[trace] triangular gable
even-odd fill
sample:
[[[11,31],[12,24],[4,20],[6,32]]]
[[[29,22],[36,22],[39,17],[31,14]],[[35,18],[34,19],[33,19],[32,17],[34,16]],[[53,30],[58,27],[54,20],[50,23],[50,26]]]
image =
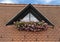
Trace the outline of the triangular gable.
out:
[[[40,21],[43,20],[50,25],[54,26],[50,21],[45,18],[47,17],[45,17],[37,10],[30,4],[28,6],[24,8],[21,12],[16,15],[13,19],[9,21],[6,25],[12,25],[14,21],[18,21],[16,20],[20,21],[20,19],[23,19],[30,11],[32,14],[33,15]]]

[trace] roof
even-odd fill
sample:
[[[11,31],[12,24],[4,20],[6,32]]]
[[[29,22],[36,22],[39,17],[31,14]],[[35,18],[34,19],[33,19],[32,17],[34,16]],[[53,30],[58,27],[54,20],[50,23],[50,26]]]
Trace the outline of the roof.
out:
[[[5,42],[5,41],[11,41],[12,40],[13,41],[14,40],[14,41],[21,41],[21,42],[24,41],[24,42],[27,41],[28,42],[29,40],[33,42],[34,41],[35,42],[35,40],[39,40],[37,42],[41,41],[41,40],[44,41],[45,40],[47,42],[47,41],[54,41],[54,42],[60,40],[60,6],[59,5],[40,5],[40,4],[33,4],[34,7],[41,13],[42,13],[44,17],[45,16],[47,19],[49,19],[49,21],[51,21],[55,25],[55,28],[53,29],[50,28],[47,31],[39,32],[38,33],[33,33],[33,32],[25,32],[23,31],[23,32],[22,31],[19,31],[16,29],[16,27],[13,26],[5,26],[6,24],[10,19],[17,15],[21,11],[27,6],[27,4],[0,4],[0,41],[4,41]],[[25,36],[26,38],[24,39]],[[26,35],[24,36],[24,35]],[[37,35],[39,35],[37,36]],[[26,40],[24,41],[24,40]],[[28,36],[28,37],[27,37]]]

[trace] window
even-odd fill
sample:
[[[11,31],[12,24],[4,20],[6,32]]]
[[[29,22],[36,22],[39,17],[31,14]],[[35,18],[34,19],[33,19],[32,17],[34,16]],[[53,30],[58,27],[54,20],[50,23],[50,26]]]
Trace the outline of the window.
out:
[[[36,22],[40,22],[39,21],[36,17],[31,14],[33,13],[29,13],[20,21],[28,22],[32,21]]]

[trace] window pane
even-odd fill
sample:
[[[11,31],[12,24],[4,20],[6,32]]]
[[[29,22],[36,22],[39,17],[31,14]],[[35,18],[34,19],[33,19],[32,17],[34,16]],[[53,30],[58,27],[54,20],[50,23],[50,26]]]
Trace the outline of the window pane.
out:
[[[31,21],[38,22],[40,21],[35,17],[31,14],[33,13],[29,13],[20,21],[29,22]]]

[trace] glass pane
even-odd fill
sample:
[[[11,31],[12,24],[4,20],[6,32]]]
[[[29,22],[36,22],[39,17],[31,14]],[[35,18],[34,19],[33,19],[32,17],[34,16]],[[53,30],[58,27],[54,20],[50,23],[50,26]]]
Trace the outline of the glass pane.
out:
[[[29,14],[28,14],[20,21],[29,22]]]
[[[32,21],[36,22],[40,22],[39,21],[36,17],[31,14],[33,13],[29,13],[20,21],[28,22]]]

